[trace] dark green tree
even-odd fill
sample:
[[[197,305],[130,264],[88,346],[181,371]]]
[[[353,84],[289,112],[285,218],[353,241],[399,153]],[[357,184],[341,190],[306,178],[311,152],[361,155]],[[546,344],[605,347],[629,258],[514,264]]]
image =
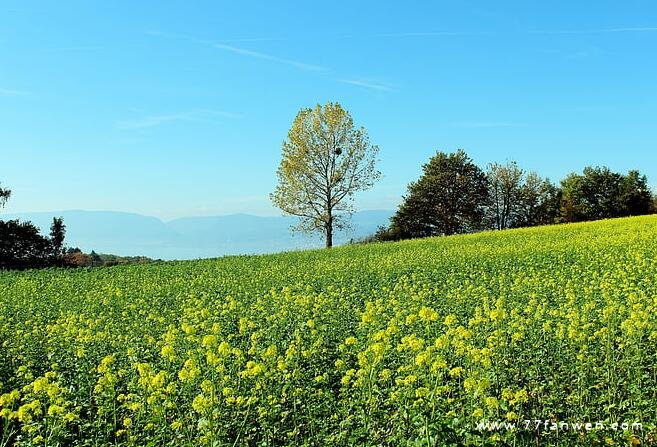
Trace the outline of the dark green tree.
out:
[[[0,208],[4,207],[5,203],[8,201],[11,196],[11,190],[7,188],[2,188],[4,187],[0,186]]]
[[[64,253],[64,242],[66,230],[66,227],[63,222],[63,218],[59,217],[54,217],[50,229],[50,240],[52,249],[52,253],[55,258],[61,258]]]
[[[91,266],[94,267],[102,266],[104,264],[103,260],[99,254],[97,254],[93,249],[89,255]]]
[[[523,184],[520,186],[517,213],[513,226],[522,227],[529,226],[546,225],[556,223],[559,217],[559,209],[561,197],[561,191],[547,179],[541,178],[536,172],[530,172],[525,178]]]
[[[483,227],[485,205],[488,197],[488,187],[485,173],[471,160],[462,149],[450,154],[438,152],[423,167],[423,174],[419,179],[408,186],[408,192],[396,214],[391,218],[390,238],[399,239],[422,237],[437,235],[449,235],[476,231]]]
[[[62,247],[65,228],[61,219],[54,219],[51,231],[51,239],[47,238],[41,235],[38,228],[30,222],[21,222],[17,220],[0,221],[0,269],[19,269],[42,268],[54,265],[61,265]],[[0,187],[0,207],[3,207],[12,194],[9,189]]]
[[[49,266],[51,262],[50,255],[51,247],[50,241],[46,238],[39,234],[39,229],[29,222],[20,222],[16,220],[0,221],[0,269],[18,269],[41,268]]]
[[[574,222],[646,214],[650,212],[651,197],[646,178],[637,171],[629,171],[626,176],[612,171],[606,167],[586,167],[581,175],[573,173],[562,180],[561,217],[563,221]]]
[[[620,206],[622,214],[628,216],[650,214],[653,198],[647,183],[647,177],[641,174],[636,170],[630,170],[627,175],[622,178],[619,188],[619,196]]]
[[[586,167],[581,175],[573,173],[569,175],[561,182],[562,192],[561,214],[564,221],[571,222],[594,220],[620,216],[618,199],[620,183],[622,179],[621,175],[613,172],[606,167]]]

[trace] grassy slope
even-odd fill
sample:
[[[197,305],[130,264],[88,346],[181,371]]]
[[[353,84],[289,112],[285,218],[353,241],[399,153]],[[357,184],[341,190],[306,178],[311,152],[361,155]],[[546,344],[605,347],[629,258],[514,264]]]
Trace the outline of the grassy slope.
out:
[[[52,369],[59,384],[72,390],[63,399],[67,410],[78,416],[74,422],[61,423],[57,433],[64,439],[94,438],[104,441],[175,443],[229,442],[235,438],[297,445],[304,441],[341,444],[398,443],[406,440],[479,443],[482,438],[535,442],[536,432],[480,434],[471,425],[482,418],[632,421],[657,421],[655,376],[657,317],[652,310],[657,301],[657,217],[645,217],[382,244],[262,256],[124,266],[86,271],[50,271],[0,274],[0,392],[22,388]],[[176,387],[147,402],[154,389],[142,386],[136,363],[148,364],[152,375],[161,370],[166,377],[162,387],[175,382]],[[548,440],[587,444],[609,437],[628,440],[629,434],[605,432],[586,435],[545,435]],[[130,391],[144,404],[137,412],[124,403],[108,415],[109,402]],[[112,356],[113,374],[120,376],[110,390],[97,385],[107,373],[97,368],[107,356]],[[226,355],[221,373],[207,356],[223,341],[236,351]],[[38,430],[22,437],[25,443],[59,423],[35,414]],[[200,386],[207,379],[218,389],[231,389],[219,399]],[[189,381],[179,378],[187,360],[199,370]],[[40,397],[33,389],[12,404],[14,409]],[[197,426],[200,419],[210,421],[212,436]],[[207,406],[192,404],[198,395],[211,399]],[[173,347],[175,358],[161,355],[164,346]],[[125,417],[133,421],[132,429],[121,425]],[[262,366],[263,371],[252,371],[250,362]],[[16,420],[3,427],[21,427]],[[184,428],[170,428],[178,420]]]

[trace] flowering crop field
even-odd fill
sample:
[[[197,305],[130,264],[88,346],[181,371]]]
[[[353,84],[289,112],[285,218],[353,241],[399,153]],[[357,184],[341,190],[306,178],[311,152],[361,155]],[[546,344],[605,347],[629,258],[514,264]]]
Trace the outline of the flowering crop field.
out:
[[[605,221],[313,251],[83,270],[54,270],[0,274],[0,446],[77,446],[398,445],[652,445],[657,436],[657,216]],[[505,423],[497,429],[481,428],[482,421]],[[571,426],[578,422],[595,424],[592,430]],[[623,424],[642,423],[641,429]]]

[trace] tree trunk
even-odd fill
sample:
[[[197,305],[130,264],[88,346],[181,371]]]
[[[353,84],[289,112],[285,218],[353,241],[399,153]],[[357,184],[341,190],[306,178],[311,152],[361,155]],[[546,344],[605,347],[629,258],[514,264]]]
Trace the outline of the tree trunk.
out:
[[[326,226],[326,248],[332,248],[333,244],[333,220],[332,216],[329,216]]]

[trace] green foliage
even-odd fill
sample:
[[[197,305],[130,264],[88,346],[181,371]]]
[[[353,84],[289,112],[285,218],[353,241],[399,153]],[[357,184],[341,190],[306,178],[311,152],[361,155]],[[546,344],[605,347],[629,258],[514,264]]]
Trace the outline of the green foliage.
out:
[[[54,217],[50,229],[50,240],[52,251],[53,256],[60,258],[63,256],[65,250],[64,247],[64,242],[66,230],[66,227],[63,222],[63,218],[59,217],[60,218]]]
[[[487,175],[489,189],[490,203],[488,210],[489,218],[492,222],[494,227],[499,230],[512,227],[517,222],[522,205],[521,200],[523,198],[522,191],[522,184],[525,174],[523,170],[519,168],[516,162],[510,162],[504,165],[497,163],[491,163],[488,167]]]
[[[332,250],[115,267],[111,269],[50,270],[0,273],[0,446],[221,446],[244,445],[335,446],[464,445],[567,446],[655,444],[655,420],[657,315],[654,311],[657,268],[656,216],[634,218],[340,248]],[[549,429],[479,431],[475,424],[482,420],[518,422],[535,419],[571,422],[643,422],[643,431],[584,430],[555,432]]]
[[[561,182],[562,190],[561,217],[565,222],[572,222],[646,214],[650,211],[651,196],[646,177],[640,175],[638,171],[631,171],[625,176],[611,171],[606,167],[586,167],[581,175],[573,173],[568,176]]]
[[[523,227],[552,224],[557,222],[559,215],[559,210],[561,198],[561,190],[553,184],[548,179],[544,179],[534,172],[530,172],[525,178],[524,183],[521,185],[519,193],[519,205],[516,218],[513,224],[514,227]]]
[[[2,188],[4,187],[0,186],[0,208],[4,207],[5,203],[8,201],[11,196],[11,190],[7,188]]]
[[[623,216],[643,215],[650,213],[653,198],[650,190],[647,184],[647,177],[634,170],[630,170],[622,179],[619,186],[619,200],[622,213]]]
[[[484,211],[488,198],[487,179],[483,171],[473,163],[463,150],[459,150],[455,153],[449,154],[438,152],[423,167],[423,173],[419,180],[408,185],[408,193],[396,214],[393,217],[389,233],[391,238],[402,239],[472,232],[484,228]]]
[[[487,173],[490,201],[487,208],[487,221],[490,228],[499,230],[509,228],[541,225],[555,223],[557,219],[559,211],[560,191],[549,180],[541,178],[536,172],[526,173],[513,161],[506,164],[493,163],[489,165]]]
[[[18,220],[0,221],[0,270],[15,269],[26,269],[41,268],[61,265],[64,250],[63,246],[65,227],[61,218],[54,218],[51,228],[51,239],[41,236],[38,229],[30,222],[19,222]],[[0,187],[0,208],[4,205],[11,195],[11,190]]]
[[[18,220],[0,221],[0,270],[9,269],[21,269],[40,268],[47,267],[52,265],[52,246],[49,240],[39,234],[39,229],[29,222],[19,222]]]
[[[270,195],[272,202],[284,212],[300,218],[300,223],[295,229],[306,232],[321,232],[326,236],[326,247],[331,247],[334,229],[344,228],[353,209],[353,194],[370,188],[381,175],[375,168],[378,147],[371,144],[364,128],[355,128],[351,116],[337,103],[329,103],[322,106],[318,105],[314,108],[302,109],[297,115],[283,145],[282,159],[277,172],[279,182],[274,192]]]

